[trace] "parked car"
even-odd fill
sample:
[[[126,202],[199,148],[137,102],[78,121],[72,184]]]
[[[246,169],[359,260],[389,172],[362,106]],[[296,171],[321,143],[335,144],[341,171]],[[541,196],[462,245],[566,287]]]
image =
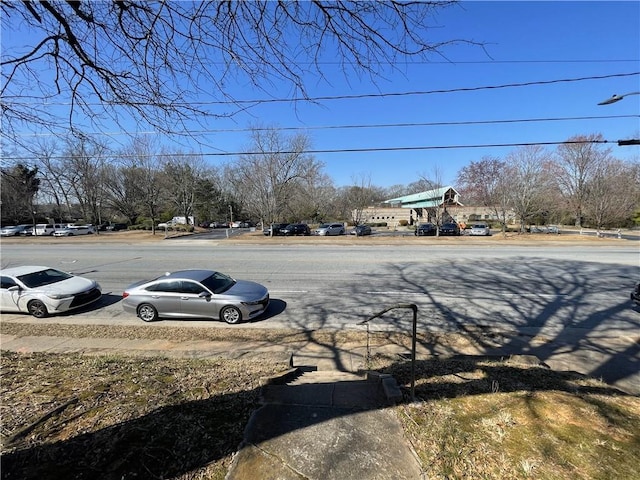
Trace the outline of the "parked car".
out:
[[[57,230],[52,234],[57,237],[68,236],[84,235],[91,234],[95,233],[92,226],[84,225],[86,226],[70,226],[61,230]]]
[[[631,300],[634,305],[636,306],[640,306],[640,283],[638,283],[633,290],[630,295]]]
[[[437,229],[435,225],[431,223],[423,223],[419,225],[418,225],[414,233],[417,236],[435,236],[437,232]]]
[[[68,224],[37,224],[34,231],[36,236],[49,236],[53,235],[56,231],[61,230],[67,228]]]
[[[0,229],[0,236],[4,237],[11,236],[17,236],[21,234],[21,232],[25,230],[31,226],[32,228],[32,225],[26,224],[20,224],[22,225],[12,226],[7,226]]]
[[[367,225],[356,225],[350,232],[351,235],[362,236],[367,235],[371,235],[372,233],[371,227]]]
[[[122,307],[125,311],[136,315],[146,322],[154,321],[160,318],[201,318],[220,319],[230,324],[234,324],[257,317],[267,309],[269,302],[269,293],[266,287],[254,282],[234,279],[222,273],[210,270],[194,269],[168,273],[152,280],[138,282],[127,287],[123,293]]]
[[[43,318],[49,315],[64,312],[87,305],[101,298],[101,289],[98,283],[93,280],[63,272],[46,266],[22,266],[0,270],[0,309],[4,312],[19,312],[28,313],[37,318]]]
[[[285,228],[281,229],[282,234],[286,236],[301,235],[310,235],[311,233],[310,229],[308,225],[303,223],[297,224],[288,224]]]
[[[270,227],[264,230],[263,233],[266,236],[273,236],[284,235],[281,231],[289,225],[290,224],[286,223],[274,223],[270,225]]]
[[[33,235],[34,229],[33,225],[30,226],[20,232],[20,235],[23,236],[31,236]]]
[[[478,224],[473,224],[470,230],[470,235],[475,236],[489,236],[492,234],[488,225],[483,223],[476,223]]]
[[[322,223],[314,230],[313,234],[316,235],[322,236],[341,235],[345,234],[345,228],[343,223]]]
[[[109,224],[106,228],[107,231],[117,231],[129,229],[127,225],[123,223],[112,223],[114,224]]]
[[[459,236],[460,234],[460,228],[458,224],[456,223],[446,223],[442,225],[441,225],[439,229],[439,231],[440,235],[445,236]]]

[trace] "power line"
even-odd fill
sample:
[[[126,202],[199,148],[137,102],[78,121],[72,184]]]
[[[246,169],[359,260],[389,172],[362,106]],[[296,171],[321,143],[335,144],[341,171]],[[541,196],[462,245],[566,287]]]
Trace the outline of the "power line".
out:
[[[209,152],[174,153],[163,153],[143,155],[135,154],[128,154],[98,155],[91,157],[97,159],[136,158],[183,157],[187,158],[202,157],[218,157],[289,154],[297,154],[301,153],[310,154],[355,153],[377,152],[443,150],[456,149],[496,148],[509,147],[542,146],[588,144],[616,144],[620,146],[633,145],[638,145],[638,140],[581,140],[533,142],[487,144],[453,145],[429,146],[389,147],[375,147],[332,149],[320,149],[306,150],[302,152],[296,151],[281,151]],[[5,160],[32,161],[34,157],[15,157],[7,156]],[[65,159],[74,155],[60,155],[58,156],[48,156],[47,159]]]
[[[204,101],[196,101],[165,103],[129,102],[124,105],[143,107],[170,108],[181,107],[190,107],[196,105],[240,105],[249,104],[256,105],[276,103],[332,101],[336,100],[348,100],[370,98],[379,98],[452,93],[511,88],[540,85],[548,85],[553,84],[626,77],[640,75],[640,71],[616,74],[547,80],[496,85],[489,85],[473,87],[462,87],[451,89],[442,89],[419,91],[361,94],[326,96],[261,99],[246,100]],[[114,106],[123,106],[123,103],[107,102],[94,103],[87,103],[86,106],[108,104]],[[58,106],[71,105],[71,102],[46,102],[50,106]],[[26,106],[34,104],[22,104]]]
[[[640,115],[623,115],[585,116],[577,117],[545,117],[526,119],[513,119],[491,120],[434,122],[397,123],[383,124],[358,124],[332,125],[275,127],[279,131],[297,131],[351,129],[386,128],[396,128],[442,126],[455,126],[486,125],[520,123],[548,122],[586,120],[620,119],[625,118],[640,118]],[[267,131],[273,129],[274,127],[245,127],[241,128],[213,129],[190,130],[189,135],[216,133],[241,133],[257,131]],[[84,132],[88,135],[103,135],[107,136],[128,135],[164,135],[168,134],[183,135],[185,133],[177,132],[141,131],[135,132],[119,131],[121,132]],[[57,136],[57,133],[28,133],[18,135],[23,137],[32,136]]]

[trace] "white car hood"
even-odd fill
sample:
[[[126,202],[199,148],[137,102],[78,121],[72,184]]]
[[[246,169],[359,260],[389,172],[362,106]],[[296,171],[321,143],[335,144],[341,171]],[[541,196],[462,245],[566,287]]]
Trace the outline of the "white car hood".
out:
[[[41,292],[47,294],[75,294],[84,292],[98,286],[97,282],[81,277],[72,277],[72,278],[51,284],[28,290]]]

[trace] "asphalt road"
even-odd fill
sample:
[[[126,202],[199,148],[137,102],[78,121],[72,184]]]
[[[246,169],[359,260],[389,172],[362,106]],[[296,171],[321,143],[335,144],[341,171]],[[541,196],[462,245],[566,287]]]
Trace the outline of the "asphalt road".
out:
[[[440,245],[423,246],[265,245],[241,245],[206,241],[174,240],[150,244],[108,244],[2,245],[2,265],[37,264],[49,265],[93,278],[100,282],[106,295],[102,302],[91,310],[62,317],[58,321],[137,325],[141,321],[123,312],[119,302],[123,289],[130,283],[181,268],[208,268],[220,270],[237,278],[257,281],[269,287],[273,302],[266,315],[248,325],[257,328],[287,327],[308,329],[327,328],[349,328],[393,304],[415,303],[419,309],[419,321],[425,328],[442,331],[455,330],[464,325],[537,330],[552,335],[566,328],[595,329],[630,329],[639,327],[640,314],[630,309],[629,294],[634,283],[640,280],[638,245],[605,246],[462,246]],[[404,328],[411,317],[408,311],[376,321],[377,328]],[[178,322],[217,325],[217,321]]]

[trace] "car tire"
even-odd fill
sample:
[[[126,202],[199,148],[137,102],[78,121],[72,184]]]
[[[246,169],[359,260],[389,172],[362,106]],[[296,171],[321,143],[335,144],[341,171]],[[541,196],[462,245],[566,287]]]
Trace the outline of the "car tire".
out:
[[[145,322],[152,322],[158,320],[158,313],[156,309],[152,305],[147,303],[142,303],[144,304],[139,305],[137,309],[137,316]]]
[[[229,324],[236,324],[242,321],[242,315],[240,311],[237,307],[231,306],[226,306],[221,310],[220,315],[220,319],[224,321]]]
[[[36,318],[44,318],[48,316],[48,311],[45,305],[42,301],[38,300],[33,300],[29,302],[27,306],[29,314]]]

